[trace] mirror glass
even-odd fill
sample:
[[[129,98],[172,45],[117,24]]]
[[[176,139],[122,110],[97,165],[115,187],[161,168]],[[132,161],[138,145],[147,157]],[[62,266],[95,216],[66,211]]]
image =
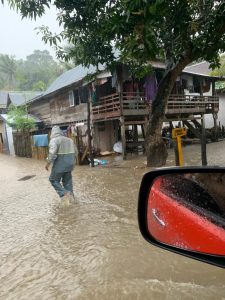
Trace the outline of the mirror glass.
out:
[[[147,210],[147,224],[150,234],[158,241],[165,244],[182,249],[198,252],[216,255],[225,255],[225,173],[188,173],[186,174],[174,174],[164,175],[156,178],[151,187],[149,192]]]

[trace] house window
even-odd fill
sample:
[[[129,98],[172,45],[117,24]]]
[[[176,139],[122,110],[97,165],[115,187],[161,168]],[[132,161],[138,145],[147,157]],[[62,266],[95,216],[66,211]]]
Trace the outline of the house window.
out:
[[[75,105],[79,105],[80,103],[80,99],[79,90],[78,89],[73,91]]]
[[[87,103],[88,101],[89,94],[88,89],[86,86],[84,87],[79,88],[79,92],[80,98],[81,103]]]
[[[69,101],[70,107],[74,106],[74,95],[73,91],[69,91]]]

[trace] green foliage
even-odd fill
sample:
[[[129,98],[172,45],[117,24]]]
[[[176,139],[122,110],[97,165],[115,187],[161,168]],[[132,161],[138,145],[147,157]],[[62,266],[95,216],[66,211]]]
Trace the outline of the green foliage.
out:
[[[35,91],[45,91],[47,87],[45,83],[41,80],[40,80],[36,82],[35,82],[32,87],[32,90]]]
[[[39,82],[43,82],[42,89],[52,83],[55,78],[59,76],[60,72],[60,67],[53,59],[49,52],[45,51],[35,50],[31,55],[27,56],[25,61],[21,61],[21,62],[18,68],[18,75],[24,79],[20,82],[19,89],[22,90],[32,90],[35,85]]]
[[[27,114],[27,110],[26,106],[15,106],[11,104],[9,107],[8,114],[8,124],[13,127],[14,127],[18,130],[24,131],[28,131],[35,128],[35,122],[33,119],[29,118]]]
[[[0,54],[0,89],[7,90],[16,90],[23,91],[32,90],[43,91],[68,67],[64,63],[56,62],[49,53],[48,51],[35,50],[32,54],[27,56],[25,60],[16,60],[16,58],[11,56]]]
[[[76,58],[76,62],[86,65],[104,63],[111,64],[116,58],[114,49],[117,48],[121,54],[121,59],[127,57],[136,62],[140,66],[145,66],[146,61],[154,60],[161,57],[165,58],[167,68],[171,69],[186,57],[188,57],[189,62],[199,59],[204,59],[210,62],[214,67],[219,65],[218,53],[225,50],[225,2],[221,0],[192,0],[188,1],[172,0],[119,0],[115,1],[107,0],[73,0],[56,0],[52,3],[59,9],[58,22],[64,26],[64,30],[61,34],[53,35],[47,27],[42,27],[43,39],[53,45],[57,45],[60,40],[65,40],[76,46],[68,54],[58,45],[58,54],[62,59]],[[43,14],[50,4],[51,0],[39,1],[34,0],[28,1],[8,0],[9,4],[21,12],[22,16],[34,18]]]
[[[1,55],[0,53],[0,76],[2,84],[8,89],[14,89],[16,84],[16,80],[15,79],[17,68],[17,64],[15,58],[15,57],[7,55]]]
[[[133,72],[141,76],[146,72],[150,61],[161,59],[165,61],[166,68],[153,103],[149,129],[146,133],[148,166],[150,161],[150,148],[152,153],[156,153],[155,149],[161,149],[161,143],[156,144],[161,138],[161,127],[168,98],[178,76],[187,65],[196,60],[205,60],[209,62],[212,68],[218,67],[220,63],[219,54],[225,52],[225,0],[117,0],[43,0],[39,1],[33,0],[7,0],[10,4],[18,9],[23,17],[34,17],[42,15],[51,2],[59,10],[58,21],[64,28],[63,33],[55,35],[51,33],[48,28],[42,26],[43,40],[48,41],[58,49],[58,56],[68,61],[73,57],[77,63],[81,63],[85,66],[103,64],[113,67],[115,61],[129,63]],[[58,43],[64,40],[75,46],[67,53]],[[117,56],[116,48],[119,52]]]
[[[211,73],[212,76],[221,76],[221,77],[225,76],[225,55],[222,55],[220,58],[220,67],[213,70]]]
[[[50,7],[50,1],[46,0],[34,1],[24,1],[20,3],[18,2],[20,1],[13,0],[8,2],[11,8],[18,9],[16,10],[22,9],[23,13],[22,16],[25,17],[29,17],[35,19],[38,17],[40,17],[45,11],[45,9]],[[0,0],[2,1],[3,4],[4,2],[4,0]]]
[[[221,55],[220,58],[220,67],[215,69],[211,72],[211,75],[214,76],[224,77],[225,75],[225,55]],[[224,90],[225,88],[225,82],[221,81],[217,81],[219,82],[216,82],[216,90]]]

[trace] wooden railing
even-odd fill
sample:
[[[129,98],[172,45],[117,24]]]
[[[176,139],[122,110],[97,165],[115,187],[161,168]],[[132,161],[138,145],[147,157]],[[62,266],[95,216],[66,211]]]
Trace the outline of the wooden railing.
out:
[[[120,95],[117,93],[105,97],[101,97],[97,105],[92,107],[93,120],[101,120],[117,118],[123,115],[125,116],[132,115],[148,115],[151,111],[151,104],[146,101],[144,94],[140,93],[123,93]],[[209,113],[218,112],[219,108],[219,97],[215,96],[197,96],[183,95],[171,94],[168,100],[168,106],[167,104],[166,114],[177,114],[194,113],[192,114],[201,113]]]
[[[102,97],[97,105],[92,107],[93,120],[98,119],[112,118],[118,116],[120,116],[121,112],[120,101],[119,95],[120,94],[116,93],[108,96]]]
[[[121,95],[117,93],[104,97],[101,97],[99,102],[94,106],[92,108],[93,120],[108,119],[116,117],[123,115],[134,115],[147,114],[148,112],[147,107],[147,103],[146,105],[144,94],[136,93],[122,93]],[[121,96],[121,101],[120,103],[120,98]],[[122,107],[121,104],[122,101]]]
[[[171,113],[180,113],[191,112],[195,113],[200,112],[218,112],[219,108],[219,97],[217,96],[199,96],[183,95],[179,95],[171,94],[169,98],[167,107],[166,114]]]
[[[135,110],[139,115],[142,111],[142,113],[147,114],[148,109],[148,105],[146,99],[146,98],[144,95],[144,93],[136,93],[132,92],[134,93],[122,93],[122,97],[123,113],[126,114],[132,113],[130,112],[133,110]]]

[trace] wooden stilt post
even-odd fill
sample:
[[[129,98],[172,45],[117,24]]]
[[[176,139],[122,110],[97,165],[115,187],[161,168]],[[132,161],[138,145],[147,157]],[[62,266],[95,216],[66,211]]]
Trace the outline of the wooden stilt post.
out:
[[[141,127],[143,139],[145,139],[145,132],[144,125],[142,123]]]
[[[88,141],[88,145],[89,155],[91,163],[91,167],[94,167],[94,161],[92,151],[91,133],[91,115],[90,117],[91,111],[90,107],[91,103],[91,92],[90,92],[87,104],[87,114],[88,112],[87,119],[87,127]]]
[[[115,122],[114,125],[114,143],[118,141],[119,138],[118,133],[118,126],[119,128],[118,124],[119,125],[117,120],[113,121]]]
[[[201,128],[202,126],[201,131],[201,152],[202,166],[206,166],[207,164],[207,159],[206,142],[206,138],[205,125],[204,114],[202,114],[201,119]]]
[[[214,128],[215,140],[218,141],[218,126],[217,122],[218,116],[214,109],[214,105],[213,108],[213,115],[212,113],[214,122]],[[215,81],[212,81],[212,96],[215,96]]]
[[[217,117],[218,119],[217,113],[213,113],[214,128],[215,140],[216,141],[218,141],[218,130]]]
[[[135,152],[138,153],[138,128],[136,124],[133,126],[134,140]]]
[[[120,121],[121,133],[122,149],[123,153],[122,153],[124,161],[126,158],[126,143],[125,126],[125,121],[123,113],[123,68],[122,64],[118,64],[117,67],[116,71],[117,73],[117,89],[119,94],[120,110]]]
[[[138,142],[138,129],[136,123],[133,127],[134,133],[134,141],[137,142]]]
[[[120,120],[121,128],[121,133],[122,145],[122,149],[123,153],[122,153],[124,161],[125,159],[126,161],[126,139],[125,130],[125,126],[124,117],[121,116]]]
[[[80,158],[81,154],[80,146],[80,142],[79,137],[80,139],[79,132],[79,127],[77,127],[77,136],[75,138],[76,144],[78,151],[77,164],[80,165],[81,164],[80,160],[81,156]]]

